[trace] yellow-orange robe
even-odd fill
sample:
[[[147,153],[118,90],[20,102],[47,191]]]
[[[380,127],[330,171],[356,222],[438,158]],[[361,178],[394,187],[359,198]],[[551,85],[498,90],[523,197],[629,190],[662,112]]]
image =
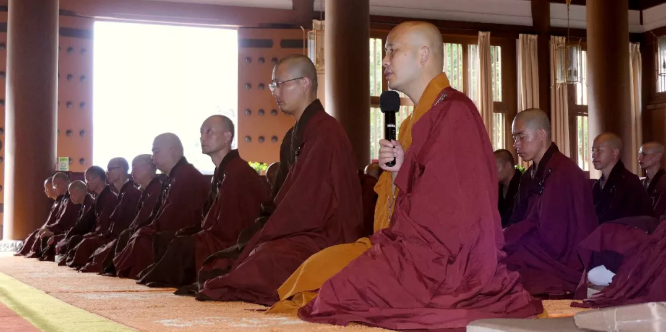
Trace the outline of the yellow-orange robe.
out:
[[[329,279],[343,269],[353,260],[373,246],[368,237],[364,237],[354,243],[337,245],[325,249],[309,257],[282,285],[278,290],[280,301],[273,305],[267,312],[272,313],[287,313],[296,314],[299,308],[304,306],[316,297],[318,289]],[[398,139],[406,153],[412,142],[412,127],[431,107],[435,102],[441,91],[450,86],[447,76],[442,74],[431,81],[419,101],[413,113],[402,122]],[[397,197],[398,188],[392,196],[393,179],[390,172],[383,172],[375,188],[378,195],[377,203],[375,207],[374,233],[389,226],[389,197]]]

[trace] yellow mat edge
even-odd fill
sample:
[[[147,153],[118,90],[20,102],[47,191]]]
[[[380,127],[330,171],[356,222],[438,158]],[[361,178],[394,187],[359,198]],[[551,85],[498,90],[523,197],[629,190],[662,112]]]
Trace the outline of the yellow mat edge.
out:
[[[81,331],[92,332],[121,332],[138,331],[131,328],[69,304],[1,272],[0,273],[0,302],[28,321],[37,328],[43,331],[54,332],[77,332]]]

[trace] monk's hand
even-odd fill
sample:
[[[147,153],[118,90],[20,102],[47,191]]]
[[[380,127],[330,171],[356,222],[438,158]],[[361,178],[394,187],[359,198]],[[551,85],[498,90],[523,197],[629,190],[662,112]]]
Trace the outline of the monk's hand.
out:
[[[397,173],[401,166],[404,161],[405,154],[400,142],[396,141],[390,141],[383,139],[379,141],[380,146],[378,160],[378,164],[383,170],[388,171],[393,173]],[[386,166],[386,163],[392,162],[395,157],[395,165],[391,167]]]

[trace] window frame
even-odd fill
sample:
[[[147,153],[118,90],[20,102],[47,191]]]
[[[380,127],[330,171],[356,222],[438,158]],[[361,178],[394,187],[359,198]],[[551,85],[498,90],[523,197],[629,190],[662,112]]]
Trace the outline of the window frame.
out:
[[[570,147],[571,155],[568,157],[573,160],[589,177],[590,170],[584,170],[582,166],[578,164],[578,138],[577,134],[578,130],[577,125],[577,116],[583,116],[588,117],[588,125],[589,123],[589,118],[588,105],[577,105],[577,85],[571,84],[566,85],[567,91],[567,103],[568,111],[569,133]],[[582,51],[587,52],[587,44],[584,42],[580,42]],[[589,61],[586,61],[587,65],[589,69]],[[587,73],[585,73],[585,77],[588,77]],[[588,98],[588,104],[589,102],[589,96]],[[587,152],[591,154],[591,151]],[[580,84],[585,84],[581,82]]]
[[[493,101],[493,113],[504,113],[504,139],[503,146],[510,151],[515,152],[512,145],[512,136],[510,131],[511,123],[517,112],[517,47],[515,38],[491,37],[491,46],[499,46],[501,49],[501,67],[502,101]],[[443,43],[462,44],[463,80],[463,88],[461,92],[468,94],[470,80],[468,79],[469,61],[469,45],[478,44],[478,35],[456,35],[442,34]],[[385,55],[384,43],[388,35],[389,31],[385,30],[378,30],[370,29],[369,39],[377,38],[382,40],[382,60]],[[375,108],[379,107],[379,96],[370,96],[370,107]],[[401,106],[413,106],[412,101],[408,98],[401,98]],[[382,92],[388,90],[388,83],[383,75],[382,78]]]

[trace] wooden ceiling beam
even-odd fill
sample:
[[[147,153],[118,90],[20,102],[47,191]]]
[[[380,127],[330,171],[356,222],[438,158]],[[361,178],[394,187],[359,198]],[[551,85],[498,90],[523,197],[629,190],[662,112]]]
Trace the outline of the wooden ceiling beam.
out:
[[[310,26],[314,10],[314,0],[293,0],[293,9],[278,9],[245,7],[159,1],[113,0],[60,0],[60,6],[61,10],[77,16],[94,17],[106,17],[116,19],[138,21],[167,22],[185,24],[210,25],[221,25],[251,27],[277,26],[286,27]]]

